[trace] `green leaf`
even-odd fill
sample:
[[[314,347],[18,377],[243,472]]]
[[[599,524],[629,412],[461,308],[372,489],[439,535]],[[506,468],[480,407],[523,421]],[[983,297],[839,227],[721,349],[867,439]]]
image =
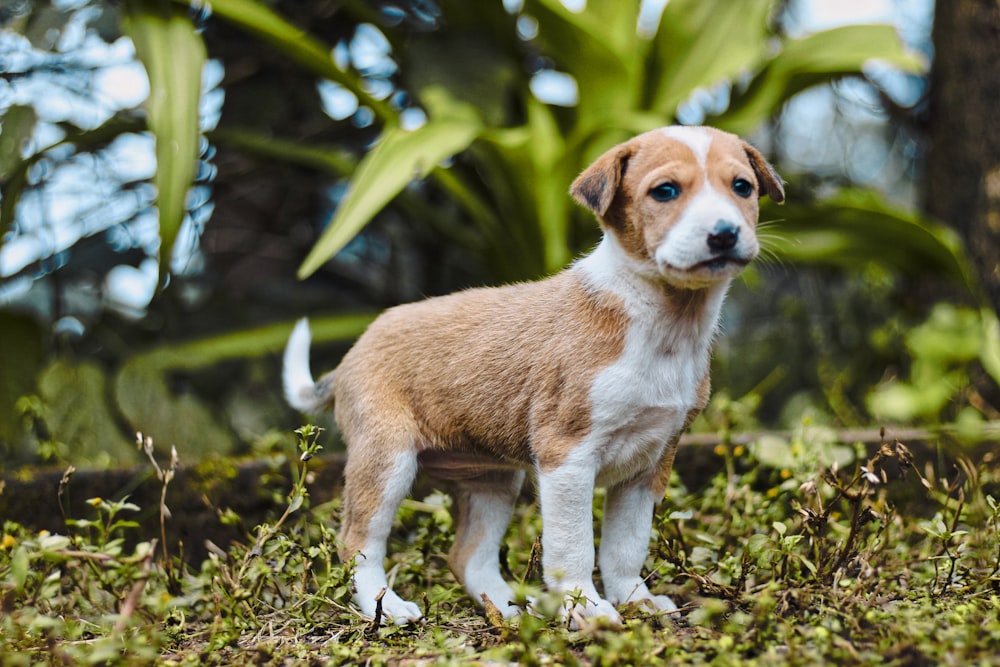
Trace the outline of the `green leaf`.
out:
[[[944,375],[935,375],[926,383],[889,382],[878,387],[869,394],[866,401],[868,410],[879,419],[909,422],[917,418],[936,418],[940,412],[954,396],[957,390],[963,383],[962,373],[951,373]]]
[[[768,19],[774,3],[764,0],[735,0],[727,2],[706,2],[702,0],[672,0],[665,8],[655,40],[653,54],[647,79],[652,86],[650,108],[670,117],[674,115],[678,106],[697,89],[716,85],[722,81],[734,79],[743,72],[754,71],[762,64],[769,47]]]
[[[4,234],[12,223],[16,204],[26,184],[28,163],[21,158],[23,143],[31,137],[37,119],[33,108],[24,106],[12,106],[0,120],[0,186],[3,186],[3,196],[0,202],[0,246],[2,246]]]
[[[9,443],[13,441],[19,430],[20,422],[15,410],[15,404],[19,398],[35,391],[36,377],[44,356],[44,339],[42,329],[30,318],[0,311],[0,336],[3,342],[0,346],[0,424],[0,442]]]
[[[21,163],[23,146],[32,134],[37,118],[33,108],[27,106],[13,105],[0,119],[0,173],[0,183],[6,184],[7,180],[17,169]]]
[[[570,199],[567,193],[573,178],[576,165],[568,165],[565,142],[560,133],[550,109],[535,100],[531,100],[528,107],[531,138],[529,154],[533,165],[532,185],[536,204],[536,215],[543,240],[545,269],[547,273],[553,273],[564,267],[571,258],[571,250],[568,243],[568,230]]]
[[[958,307],[950,303],[940,303],[935,305],[928,319],[923,323],[909,330],[906,335],[906,346],[914,356],[932,361],[943,366],[971,361],[979,356],[982,344],[983,326],[979,312],[970,308]]]
[[[321,265],[345,246],[373,217],[414,179],[423,178],[442,161],[464,150],[476,139],[482,128],[481,119],[471,106],[452,101],[441,91],[425,91],[423,100],[429,111],[430,120],[418,129],[410,131],[395,127],[386,128],[377,145],[362,159],[345,197],[327,228],[297,272],[302,280],[315,272]]]
[[[19,546],[14,552],[10,564],[10,581],[15,592],[19,592],[23,589],[28,577],[30,569],[30,559],[27,551],[24,546]]]
[[[632,88],[638,77],[635,28],[638,3],[617,3],[618,13],[612,24],[605,24],[607,3],[597,3],[597,11],[589,7],[581,13],[570,12],[559,0],[527,0],[524,11],[538,21],[538,39],[547,56],[555,61],[556,69],[571,74],[577,81],[579,93],[578,109],[585,125],[592,119],[598,119],[628,109],[633,97]],[[633,40],[626,45],[616,35],[622,22],[631,23]]]
[[[55,360],[40,374],[38,382],[40,394],[48,407],[47,426],[54,436],[71,448],[73,461],[78,464],[83,461],[100,466],[138,461],[134,446],[121,433],[118,421],[108,403],[107,379],[102,369],[92,362],[76,364],[63,360]]]
[[[892,25],[856,25],[836,28],[814,34],[804,38],[784,41],[781,49],[753,80],[745,92],[737,96],[728,110],[722,115],[713,120],[713,124],[738,134],[750,133],[762,121],[772,115],[791,97],[809,87],[848,76],[860,74],[865,64],[877,60],[911,72],[922,72],[927,66],[918,56],[906,50]]]
[[[152,350],[135,355],[126,364],[151,369],[159,373],[170,370],[196,370],[203,369],[228,360],[260,357],[280,352],[286,343],[295,323],[278,323],[207,337],[192,341],[160,346]],[[310,319],[313,342],[348,341],[360,336],[374,318],[375,314],[360,313]]]
[[[947,278],[968,289],[974,284],[969,263],[958,235],[952,230],[890,205],[876,193],[860,189],[845,189],[828,199],[807,204],[789,203],[781,207],[766,205],[761,217],[763,221],[759,235],[765,247],[782,260],[854,270],[868,261],[906,276],[924,276],[932,274]]]
[[[995,312],[988,308],[984,308],[980,311],[982,331],[982,339],[980,357],[981,362],[984,368],[998,385],[1000,385],[1000,323]]]
[[[183,460],[192,460],[211,454],[228,454],[231,447],[232,437],[206,405],[191,395],[176,396],[170,391],[162,374],[155,368],[134,361],[125,365],[115,379],[114,395],[119,408],[132,431],[141,431],[159,442],[175,445]]]
[[[277,354],[284,347],[294,323],[280,323],[209,337],[182,343],[162,346],[134,356],[125,363],[115,379],[114,390],[115,399],[130,428],[149,434],[158,441],[176,445],[184,459],[197,459],[207,452],[227,452],[233,439],[205,405],[191,396],[175,396],[168,387],[165,379],[168,372],[201,370],[231,359],[245,359]],[[350,340],[360,335],[374,318],[373,314],[349,314],[310,320],[314,342],[324,342]]]
[[[187,195],[196,174],[200,139],[199,106],[203,65],[206,59],[205,45],[184,8],[163,5],[155,0],[129,0],[126,4],[124,31],[134,42],[138,58],[145,67],[150,82],[150,93],[146,105],[149,128],[155,137],[157,203],[160,223],[160,271],[163,276],[169,271],[172,249],[185,215]]]
[[[356,167],[356,161],[344,149],[311,145],[297,141],[277,138],[272,135],[250,129],[227,128],[213,130],[205,134],[214,143],[231,146],[253,155],[271,160],[276,160],[321,171],[336,178],[348,177]]]
[[[365,90],[362,78],[351,74],[339,68],[333,60],[332,49],[320,39],[293,24],[266,5],[254,0],[213,0],[210,4],[212,13],[235,25],[272,46],[295,62],[322,78],[338,83],[352,92],[363,106],[371,108],[382,121],[396,122],[397,115],[387,104],[370,96]],[[189,5],[188,0],[173,0],[184,7]]]

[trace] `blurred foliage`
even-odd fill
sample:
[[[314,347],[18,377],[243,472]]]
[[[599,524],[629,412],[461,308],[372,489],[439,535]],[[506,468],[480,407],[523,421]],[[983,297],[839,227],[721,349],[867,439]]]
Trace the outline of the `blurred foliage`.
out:
[[[905,336],[905,344],[912,358],[909,377],[894,380],[876,388],[869,398],[869,406],[873,414],[880,418],[904,422],[916,419],[938,420],[955,395],[965,391],[976,391],[969,384],[968,367],[974,363],[980,366],[996,383],[1000,383],[1000,329],[995,313],[986,309],[980,311],[939,303],[933,310],[928,320],[908,331]],[[982,419],[982,413],[970,406],[957,415],[971,433],[976,433],[976,426]],[[972,403],[982,404],[981,400]]]
[[[362,330],[372,311],[391,302],[477,283],[531,279],[556,271],[596,241],[597,225],[566,194],[574,175],[609,145],[638,132],[690,117],[767,142],[766,126],[795,94],[813,86],[861,75],[872,59],[917,74],[925,65],[903,47],[891,25],[850,26],[792,38],[779,28],[780,2],[672,0],[658,18],[640,17],[641,3],[593,0],[577,13],[555,0],[528,0],[509,12],[501,2],[407,2],[384,6],[351,2],[321,7],[239,0],[199,3],[128,0],[121,6],[98,3],[102,35],[128,34],[149,76],[150,96],[142,108],[119,112],[97,129],[59,123],[66,136],[33,152],[21,150],[37,120],[31,107],[11,105],[2,116],[0,229],[16,224],[17,201],[33,186],[29,175],[59,150],[101,148],[126,133],[147,130],[155,137],[160,272],[165,275],[180,231],[195,205],[188,189],[207,150],[198,126],[199,76],[206,58],[218,52],[226,70],[226,102],[219,127],[205,134],[215,147],[265,164],[265,177],[252,181],[244,162],[218,178],[219,205],[205,234],[206,249],[234,237],[232,254],[247,260],[240,278],[250,295],[234,307],[207,286],[225,258],[221,251],[198,280],[173,274],[143,320],[126,323],[103,314],[80,341],[64,334],[46,339],[53,361],[46,362],[39,329],[18,318],[1,320],[5,371],[0,391],[0,443],[10,463],[91,451],[95,461],[136,460],[122,433],[138,428],[193,451],[228,452],[247,435],[237,422],[251,410],[224,410],[221,404],[278,403],[276,356],[292,320],[308,309],[325,313],[313,323],[317,342],[348,341]],[[791,186],[785,208],[764,207],[761,234],[767,252],[776,263],[836,269],[838,277],[872,267],[901,279],[937,275],[972,290],[963,252],[955,235],[867,190],[843,189],[815,200]],[[743,372],[738,393],[775,391],[768,414],[791,413],[802,382],[817,387],[839,422],[865,421],[865,398],[882,367],[920,351],[882,346],[873,357],[855,355],[846,362],[864,370],[845,380],[842,340],[830,356],[812,351],[823,335],[803,335],[798,355],[790,356],[778,326],[775,351],[730,363],[723,375]],[[286,186],[313,177],[318,191],[334,182],[327,207],[313,203],[307,224],[283,211],[302,202]],[[546,104],[531,89],[543,73],[567,73],[574,85],[572,99]],[[317,113],[317,81],[353,99],[357,110],[336,121]],[[364,64],[349,45],[373,24],[386,41],[385,65]],[[41,20],[68,30],[48,6],[5,24],[39,41]],[[259,246],[284,257],[278,271],[263,268],[271,257],[241,241],[256,215],[269,221]],[[762,303],[792,293],[761,294],[767,268],[746,281]],[[259,211],[254,198],[266,189],[278,203]],[[908,313],[884,328],[904,337]],[[867,337],[885,322],[850,323]],[[311,279],[293,287],[288,263],[299,263],[299,275]],[[45,261],[25,271],[35,279],[51,274]],[[53,320],[67,302],[57,283]],[[943,414],[938,410],[910,408],[912,418]],[[418,263],[435,282],[412,280]],[[785,380],[768,381],[776,367],[784,367]],[[62,284],[87,283],[67,273]],[[362,285],[383,284],[365,295]]]

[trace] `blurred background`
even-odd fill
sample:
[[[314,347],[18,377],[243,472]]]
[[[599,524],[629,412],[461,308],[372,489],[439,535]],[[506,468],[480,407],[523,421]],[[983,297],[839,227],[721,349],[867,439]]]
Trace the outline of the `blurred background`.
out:
[[[126,465],[140,460],[133,438],[137,429],[191,461],[210,454],[258,455],[290,446],[304,417],[286,407],[280,391],[280,352],[294,319],[310,315],[315,333],[314,370],[329,370],[376,313],[391,305],[471,286],[534,279],[557,271],[597,242],[598,224],[567,195],[570,182],[598,153],[633,134],[670,123],[713,125],[741,134],[764,151],[787,181],[787,204],[763,202],[761,232],[766,252],[730,293],[715,359],[713,403],[694,428],[707,434],[743,430],[923,425],[981,441],[998,418],[1000,369],[998,235],[1000,228],[1000,5],[993,0],[636,0],[478,0],[221,0],[211,3],[156,0],[0,0],[0,470],[29,464]]]

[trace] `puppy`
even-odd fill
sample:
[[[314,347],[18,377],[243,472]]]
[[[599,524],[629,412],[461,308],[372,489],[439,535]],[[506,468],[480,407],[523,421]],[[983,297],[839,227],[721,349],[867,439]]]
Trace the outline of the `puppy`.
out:
[[[343,499],[342,558],[355,559],[354,600],[366,616],[374,616],[380,591],[382,613],[401,624],[421,618],[420,608],[389,589],[384,566],[386,544],[396,512],[421,467],[430,474],[455,480],[456,535],[448,563],[473,600],[489,599],[507,618],[519,614],[512,589],[500,574],[498,551],[527,471],[535,477],[543,522],[542,567],[546,587],[564,597],[566,614],[622,622],[615,605],[640,601],[659,611],[677,609],[670,597],[652,594],[642,574],[655,504],[664,496],[680,433],[708,402],[710,348],[728,285],[757,254],[758,197],[784,201],[782,180],[756,149],[733,135],[705,127],[667,127],[637,136],[603,154],[573,182],[570,194],[599,218],[604,236],[596,249],[559,274],[537,282],[469,290],[392,308],[375,320],[334,371],[314,383],[309,368],[310,329],[303,319],[295,328],[285,350],[283,380],[288,403],[309,414],[332,406],[348,450]],[[607,488],[599,563],[604,595],[596,588],[592,503],[595,485]]]

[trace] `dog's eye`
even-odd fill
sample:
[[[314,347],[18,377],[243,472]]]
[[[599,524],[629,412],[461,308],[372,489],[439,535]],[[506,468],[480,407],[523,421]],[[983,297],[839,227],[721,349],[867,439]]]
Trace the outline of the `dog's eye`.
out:
[[[679,196],[681,191],[680,188],[676,183],[668,182],[656,186],[650,190],[650,194],[655,201],[663,202],[667,202],[675,199]]]
[[[753,185],[745,179],[741,178],[736,178],[733,182],[732,189],[739,197],[746,198],[750,196],[753,192]]]

